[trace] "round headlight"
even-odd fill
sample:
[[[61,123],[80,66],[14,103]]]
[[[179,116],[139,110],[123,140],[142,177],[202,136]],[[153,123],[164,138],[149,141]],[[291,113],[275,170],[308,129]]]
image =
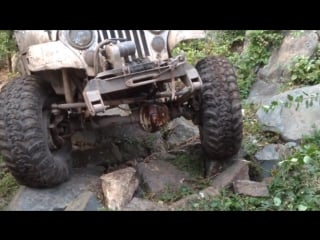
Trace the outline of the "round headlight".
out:
[[[70,30],[69,32],[68,30],[67,38],[70,44],[74,47],[80,49],[85,49],[89,47],[93,42],[94,38],[94,35],[92,31],[88,30]]]

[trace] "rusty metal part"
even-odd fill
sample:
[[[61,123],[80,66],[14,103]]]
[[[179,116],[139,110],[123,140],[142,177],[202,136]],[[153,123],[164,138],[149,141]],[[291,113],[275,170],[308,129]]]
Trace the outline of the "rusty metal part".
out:
[[[163,104],[157,104],[153,103],[155,104],[147,104],[143,105],[140,109],[140,123],[142,127],[145,131],[152,132],[154,132],[158,130],[169,121],[169,111],[167,106]]]
[[[93,118],[92,127],[97,128],[106,127],[112,125],[118,125],[135,123],[139,122],[141,126],[144,130],[149,132],[153,132],[158,130],[169,121],[169,111],[166,105],[162,104],[146,104],[141,107],[139,112],[134,112],[130,115],[125,117],[118,116],[98,117]]]
[[[138,111],[133,111],[129,116],[125,116],[116,115],[112,116],[94,117],[92,118],[91,125],[92,128],[99,128],[120,125],[136,123],[140,123],[140,126],[146,131],[153,132],[157,130],[164,125],[169,121],[169,115],[172,119],[179,117],[183,115],[183,109],[176,106],[171,106],[170,109],[164,104],[160,104],[150,103],[151,104],[146,104]]]
[[[65,99],[67,103],[72,103],[73,101],[71,85],[70,80],[68,77],[67,69],[62,69],[62,75],[63,85],[64,89]]]

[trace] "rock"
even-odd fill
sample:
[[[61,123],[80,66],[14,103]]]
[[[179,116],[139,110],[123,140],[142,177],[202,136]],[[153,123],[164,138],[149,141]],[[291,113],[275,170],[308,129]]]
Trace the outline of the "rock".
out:
[[[293,149],[298,147],[298,144],[295,142],[288,142],[284,145],[289,149]]]
[[[163,153],[167,152],[166,148],[166,144],[162,136],[162,134],[159,130],[158,132],[153,133],[146,138],[144,142],[146,147],[148,148],[150,152],[155,153]]]
[[[118,145],[122,156],[123,161],[126,161],[139,158],[144,158],[148,156],[149,155],[149,151],[147,146],[145,146],[143,139],[141,139],[137,138],[137,139],[131,142],[131,141],[122,140]]]
[[[96,197],[93,193],[89,191],[84,191],[86,192],[81,193],[77,198],[70,203],[68,205],[65,210],[66,211],[98,211],[98,210],[103,208],[103,205],[99,202],[98,201]]]
[[[319,37],[314,31],[308,30],[297,34],[295,30],[286,35],[279,49],[275,50],[272,54],[267,65],[258,72],[258,78],[267,82],[283,82],[289,79],[287,69],[291,62],[294,57],[299,56],[309,57],[313,55],[317,48],[318,44]]]
[[[188,178],[189,176],[188,174],[177,169],[175,166],[168,162],[161,160],[152,160],[148,162],[142,162],[137,165],[137,169],[142,183],[146,190],[153,193],[158,193],[160,192],[169,186],[176,189],[183,184],[184,179]]]
[[[103,172],[103,168],[82,168],[80,169],[73,169],[73,173],[70,180],[56,187],[47,189],[36,189],[22,186],[8,206],[8,210],[19,211],[52,211],[58,209],[65,209],[69,203],[79,196],[83,192],[90,191],[93,186],[99,181],[99,177]]]
[[[263,176],[264,177],[271,176],[271,172],[275,167],[278,162],[285,159],[287,155],[291,154],[290,153],[290,151],[285,145],[279,144],[270,144],[265,146],[262,150],[258,151],[255,155],[255,157],[261,166],[263,170],[262,174]]]
[[[118,146],[116,144],[112,143],[111,144],[111,152],[114,157],[116,162],[122,162],[122,155],[120,151]]]
[[[212,186],[213,188],[218,190],[219,191],[224,188],[230,186],[234,181],[239,180],[249,180],[249,168],[248,166],[249,162],[245,160],[238,160],[229,167],[224,171],[222,172],[216,177],[212,180]]]
[[[122,210],[125,211],[167,211],[168,209],[168,207],[162,205],[145,199],[139,198],[134,197],[130,202],[129,204],[125,206]]]
[[[74,164],[78,167],[86,167],[89,163],[91,164],[107,166],[108,165],[124,163],[124,162],[147,157],[152,152],[162,152],[166,151],[166,146],[162,138],[160,131],[154,133],[150,133],[143,130],[139,124],[136,123],[132,124],[125,124],[121,126],[118,125],[104,128],[98,130],[84,131],[78,132],[72,137],[72,141],[74,150],[83,150],[81,151],[74,151],[73,156],[75,160]],[[96,154],[91,154],[93,150]]]
[[[280,134],[282,138],[286,141],[293,141],[295,142],[300,141],[303,135],[308,135],[312,134],[314,130],[313,126],[319,129],[320,125],[320,112],[317,106],[310,107],[306,108],[305,103],[301,104],[298,110],[296,110],[296,104],[294,103],[291,108],[287,108],[281,105],[277,106],[274,110],[267,113],[261,108],[257,111],[257,115],[258,119],[262,126],[263,130],[275,132]],[[320,94],[320,84],[313,86],[305,87],[289,91],[283,93],[275,96],[265,103],[269,105],[273,100],[278,102],[282,101],[284,102],[288,101],[287,95],[291,95],[294,99],[302,94],[305,98],[305,94],[311,95],[312,94]]]
[[[136,176],[136,170],[131,167],[126,168],[118,170],[101,176],[102,184],[102,188],[105,200],[105,205],[108,209],[115,210],[119,210],[127,204],[128,204],[137,188],[139,184],[139,181]]]
[[[273,96],[279,93],[280,88],[280,84],[278,83],[268,83],[262,80],[257,80],[252,86],[247,101],[249,103],[257,104],[261,104],[269,99]]]
[[[199,136],[199,131],[198,127],[191,122],[192,121],[187,120],[183,117],[179,117],[168,123],[168,134],[167,139],[168,149],[172,149],[176,147],[189,142],[198,138]]]
[[[248,180],[238,180],[233,183],[233,187],[235,192],[241,194],[256,197],[265,197],[269,196],[269,192],[266,184],[261,182],[256,182]]]

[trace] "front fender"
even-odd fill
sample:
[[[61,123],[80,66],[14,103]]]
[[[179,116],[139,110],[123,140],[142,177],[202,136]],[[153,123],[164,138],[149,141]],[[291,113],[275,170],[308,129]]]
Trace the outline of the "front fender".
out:
[[[168,37],[168,47],[171,52],[175,46],[179,43],[185,40],[192,39],[204,39],[206,34],[204,30],[171,30]]]
[[[77,53],[68,47],[60,41],[50,42],[34,45],[29,47],[26,54],[28,69],[32,72],[47,70],[55,70],[59,69],[66,68],[87,69],[87,66],[81,55]]]

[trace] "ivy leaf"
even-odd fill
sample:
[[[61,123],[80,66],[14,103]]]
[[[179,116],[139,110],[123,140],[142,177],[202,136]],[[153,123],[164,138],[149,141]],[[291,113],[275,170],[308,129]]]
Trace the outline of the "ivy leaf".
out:
[[[301,204],[298,206],[298,210],[301,211],[306,211],[308,207]]]
[[[289,95],[287,95],[287,97],[289,101],[293,101],[293,96]]]
[[[276,197],[274,197],[273,201],[275,206],[277,206],[277,207],[281,205],[282,202],[280,198]]]
[[[308,163],[312,160],[310,156],[306,155],[305,157],[304,155],[303,162],[307,164]]]
[[[297,75],[295,74],[294,73],[291,77],[292,82],[293,81],[297,79]]]

